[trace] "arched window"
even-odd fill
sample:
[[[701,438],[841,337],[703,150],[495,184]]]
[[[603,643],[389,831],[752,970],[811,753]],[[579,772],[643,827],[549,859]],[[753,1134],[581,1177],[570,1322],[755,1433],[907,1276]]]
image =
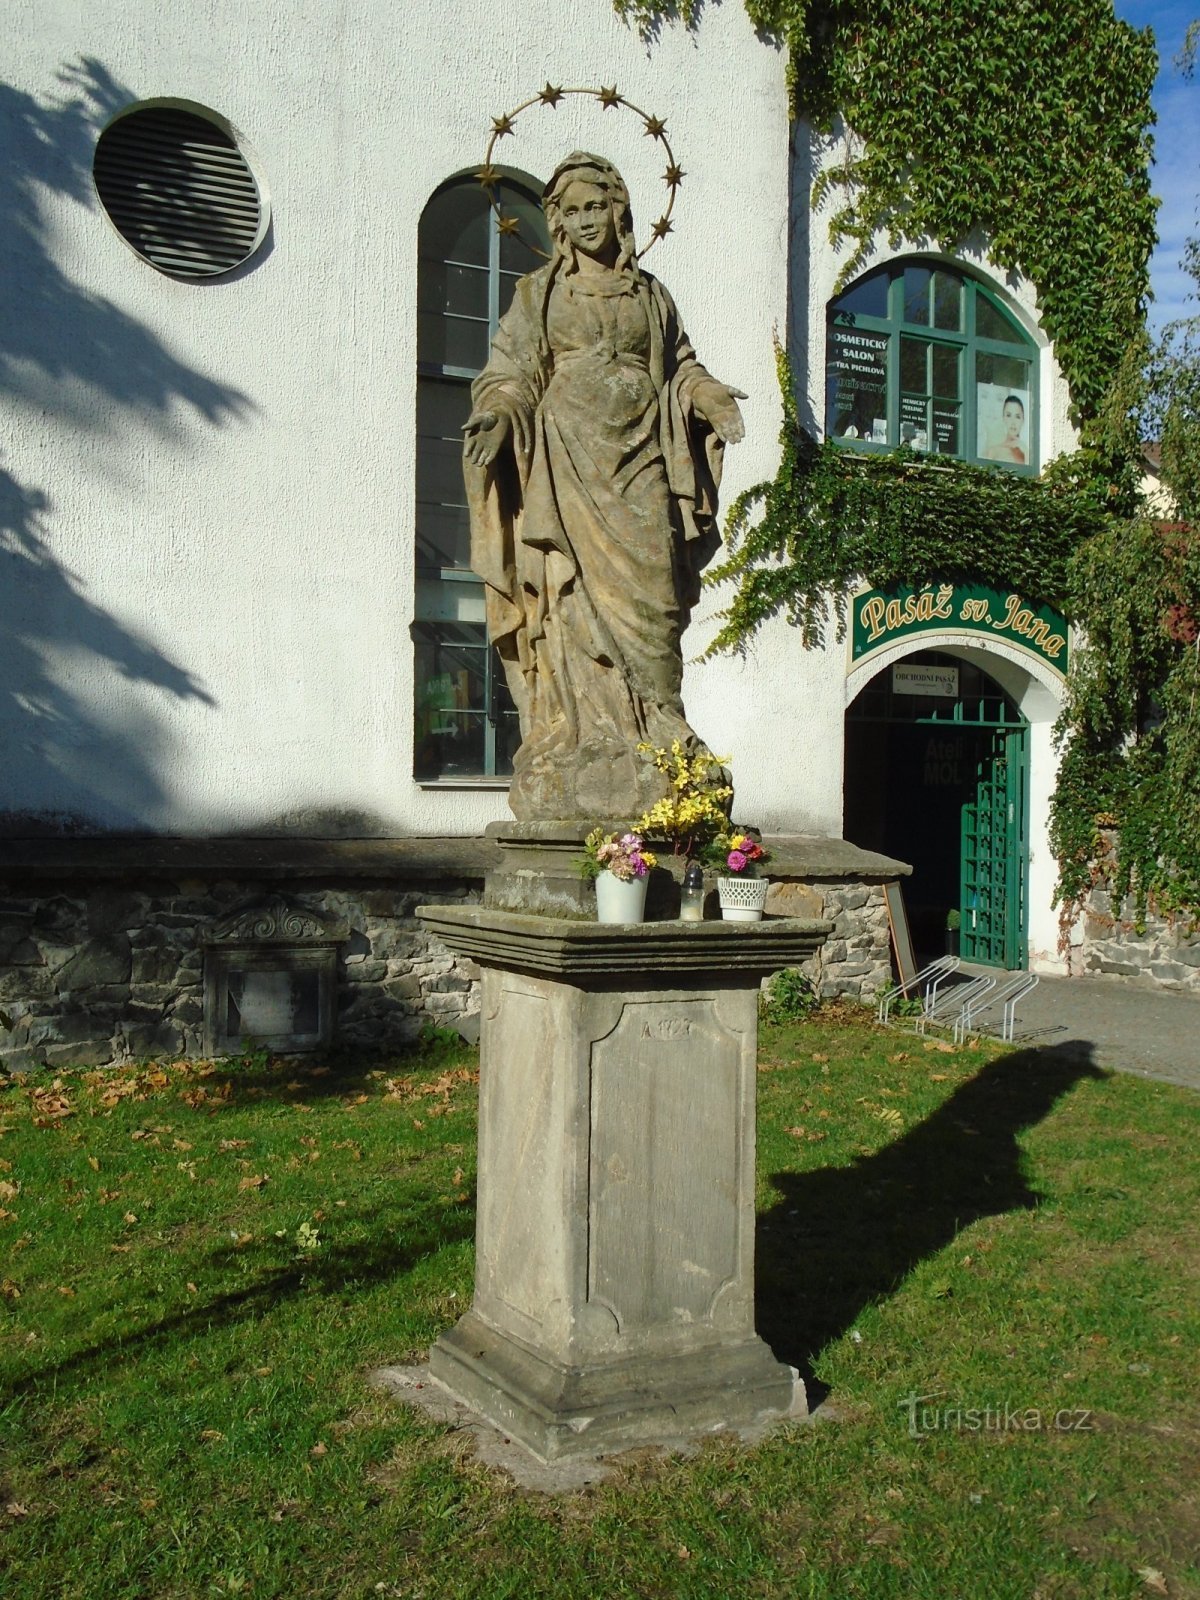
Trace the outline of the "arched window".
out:
[[[978,281],[941,264],[911,260],[889,264],[860,278],[828,305],[826,380],[826,434],[860,450],[883,450],[907,443],[914,449],[1030,473],[1036,472],[1036,351],[1033,343],[996,298]]]
[[[469,176],[443,184],[426,205],[419,225],[415,623],[415,779],[428,782],[499,778],[510,774],[519,736],[516,713],[486,632],[483,584],[470,570],[469,525],[462,473],[462,427],[471,412],[471,381],[486,363],[492,338],[518,279],[543,261],[526,241],[549,247],[535,181],[502,180],[498,197],[505,215],[519,217],[520,233],[502,232],[479,181]]]

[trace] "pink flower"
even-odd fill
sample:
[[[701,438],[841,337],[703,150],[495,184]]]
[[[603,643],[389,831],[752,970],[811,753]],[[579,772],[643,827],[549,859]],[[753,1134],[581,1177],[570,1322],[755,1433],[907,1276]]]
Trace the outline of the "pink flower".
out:
[[[741,872],[746,866],[749,858],[740,850],[732,850],[727,857],[728,868],[735,873]]]

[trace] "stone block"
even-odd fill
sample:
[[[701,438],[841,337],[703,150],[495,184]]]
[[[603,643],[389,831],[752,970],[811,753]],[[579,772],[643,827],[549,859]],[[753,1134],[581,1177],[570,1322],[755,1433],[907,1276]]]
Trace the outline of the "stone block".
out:
[[[35,926],[40,939],[53,942],[76,945],[86,937],[86,908],[83,902],[74,901],[62,896],[56,896],[38,904],[34,914]]]
[[[87,931],[93,936],[97,936],[129,931],[143,923],[150,902],[145,895],[112,889],[99,889],[89,895],[86,904]]]
[[[41,1047],[46,1066],[52,1068],[67,1066],[101,1066],[109,1064],[117,1054],[111,1037],[74,1043],[50,1044]]]
[[[180,1028],[169,1022],[137,1023],[127,1026],[123,1031],[123,1042],[127,1053],[136,1059],[148,1059],[166,1056],[177,1058],[183,1050],[183,1035]]]
[[[44,1065],[43,1057],[39,1049],[28,1047],[6,1048],[0,1045],[0,1070],[13,1075],[20,1075],[36,1070]]]
[[[808,918],[822,918],[825,913],[825,897],[821,889],[808,884],[792,882],[772,882],[768,890],[766,915]]]
[[[371,955],[376,960],[408,960],[426,953],[429,948],[429,938],[421,932],[392,925],[369,927],[366,937],[369,941]]]
[[[840,905],[841,909],[847,911],[854,911],[866,907],[870,898],[869,891],[860,885],[846,888],[840,888],[831,892],[831,903]]]
[[[49,971],[45,966],[23,966],[0,970],[0,1003],[11,1001],[52,1000],[55,996],[54,982]]]
[[[130,939],[123,933],[113,933],[88,940],[73,958],[62,967],[57,975],[59,991],[75,991],[99,984],[128,984],[131,978],[132,958]]]
[[[375,960],[367,960],[347,967],[344,975],[346,983],[354,985],[379,983],[387,977],[388,970],[386,962]]]
[[[386,993],[394,998],[407,1000],[418,998],[421,993],[421,984],[419,979],[414,973],[399,977],[390,979],[383,984],[383,988]]]

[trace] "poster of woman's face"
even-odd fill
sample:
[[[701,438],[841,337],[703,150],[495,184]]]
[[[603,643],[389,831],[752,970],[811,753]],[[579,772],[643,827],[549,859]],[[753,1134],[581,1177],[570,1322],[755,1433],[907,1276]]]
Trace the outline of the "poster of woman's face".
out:
[[[1012,389],[992,383],[978,383],[977,388],[978,454],[982,459],[1027,465],[1029,458],[1028,422],[1030,410],[1028,390]]]

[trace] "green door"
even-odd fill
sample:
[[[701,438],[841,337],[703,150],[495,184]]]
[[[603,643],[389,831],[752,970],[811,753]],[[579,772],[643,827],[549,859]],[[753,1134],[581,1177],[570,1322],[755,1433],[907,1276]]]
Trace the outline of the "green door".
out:
[[[976,765],[974,793],[962,807],[961,860],[961,954],[965,960],[1021,971],[1027,966],[1026,876],[1028,795],[1027,727],[994,729],[982,745]]]

